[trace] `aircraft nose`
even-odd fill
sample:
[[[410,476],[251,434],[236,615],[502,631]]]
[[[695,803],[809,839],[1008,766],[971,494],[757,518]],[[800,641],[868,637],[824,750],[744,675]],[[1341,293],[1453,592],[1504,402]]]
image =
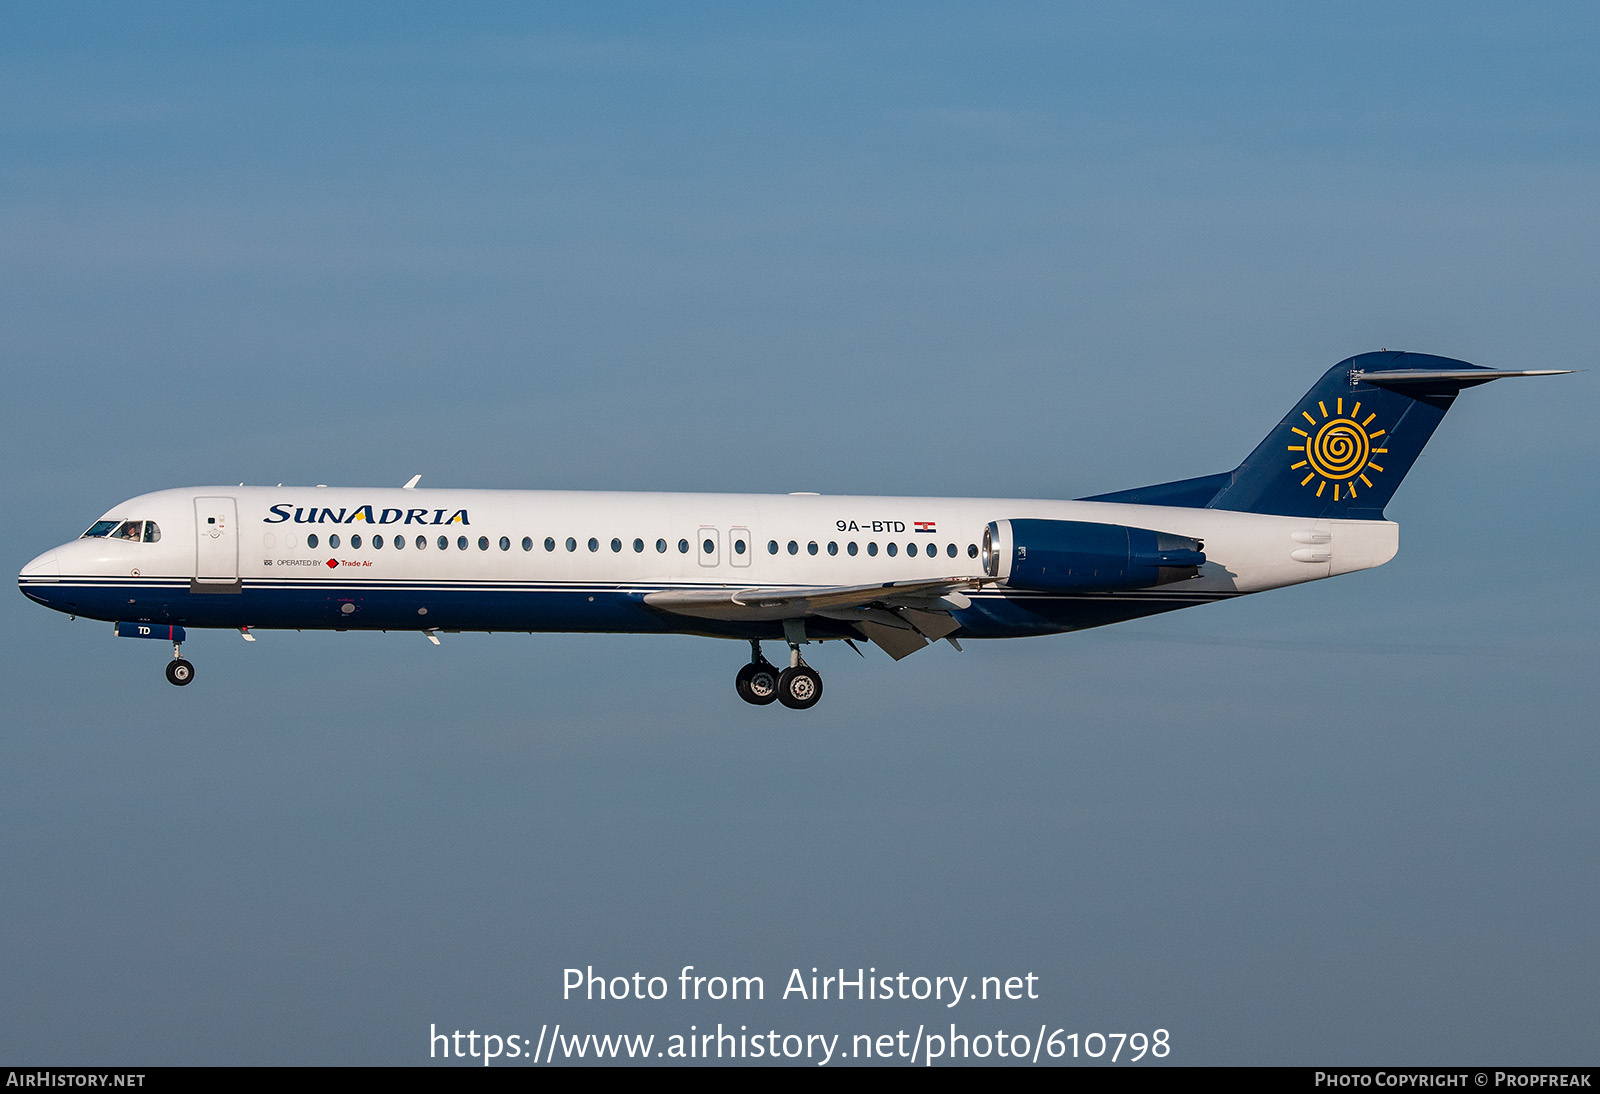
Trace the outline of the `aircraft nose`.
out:
[[[19,573],[19,578],[42,577],[60,577],[60,571],[59,558],[57,550],[53,549],[41,554],[26,564]]]

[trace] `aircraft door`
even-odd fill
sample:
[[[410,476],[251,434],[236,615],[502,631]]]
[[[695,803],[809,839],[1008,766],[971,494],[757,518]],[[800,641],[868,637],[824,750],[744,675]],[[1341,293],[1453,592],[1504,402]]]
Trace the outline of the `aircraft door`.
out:
[[[730,532],[729,548],[730,552],[729,560],[732,565],[738,567],[748,567],[751,562],[751,553],[750,534],[747,528],[732,528]]]
[[[720,533],[715,527],[702,526],[698,529],[695,548],[699,563],[703,567],[714,567],[718,565],[720,560]]]
[[[238,525],[235,499],[230,497],[197,497],[194,503],[195,508],[197,547],[195,577],[199,582],[236,583],[239,579],[238,554]]]

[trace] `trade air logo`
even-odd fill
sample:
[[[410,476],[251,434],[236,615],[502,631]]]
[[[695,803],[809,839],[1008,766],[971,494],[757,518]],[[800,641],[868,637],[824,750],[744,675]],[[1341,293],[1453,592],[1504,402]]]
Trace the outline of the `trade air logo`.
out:
[[[1356,499],[1358,482],[1365,490],[1374,486],[1367,474],[1381,472],[1385,469],[1373,458],[1387,453],[1387,448],[1378,446],[1387,430],[1368,430],[1377,415],[1371,412],[1362,418],[1362,404],[1358,402],[1346,413],[1343,399],[1339,398],[1331,415],[1325,401],[1318,401],[1321,422],[1308,411],[1301,412],[1309,428],[1291,427],[1302,443],[1287,446],[1288,453],[1300,455],[1290,470],[1306,470],[1299,485],[1309,488],[1314,480],[1316,496],[1320,498],[1331,488],[1331,500]]]

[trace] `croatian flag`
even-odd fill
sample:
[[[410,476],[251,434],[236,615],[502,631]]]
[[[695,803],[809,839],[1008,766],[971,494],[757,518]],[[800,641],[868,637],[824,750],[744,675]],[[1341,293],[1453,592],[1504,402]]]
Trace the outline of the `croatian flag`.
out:
[[[918,521],[913,524],[916,533],[936,533],[936,522],[932,521]]]

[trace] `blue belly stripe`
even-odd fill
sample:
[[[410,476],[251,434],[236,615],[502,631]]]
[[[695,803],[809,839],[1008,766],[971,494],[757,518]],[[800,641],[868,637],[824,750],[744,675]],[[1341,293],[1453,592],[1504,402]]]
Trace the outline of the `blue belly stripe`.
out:
[[[186,578],[20,578],[21,591],[42,604],[88,618],[217,628],[411,630],[627,633],[679,633],[737,637],[782,637],[781,624],[696,619],[659,611],[643,604],[644,594],[661,589],[734,588],[726,582],[626,583],[512,581],[414,581],[380,580],[338,583],[283,579],[244,580],[241,595],[224,597],[191,594]],[[1228,592],[1178,592],[1158,590],[1111,594],[1055,594],[987,589],[970,594],[971,606],[952,613],[961,624],[960,636],[974,638],[1040,635],[1098,626],[1240,595]],[[807,620],[807,632],[817,637],[859,637],[847,622],[812,618]]]

